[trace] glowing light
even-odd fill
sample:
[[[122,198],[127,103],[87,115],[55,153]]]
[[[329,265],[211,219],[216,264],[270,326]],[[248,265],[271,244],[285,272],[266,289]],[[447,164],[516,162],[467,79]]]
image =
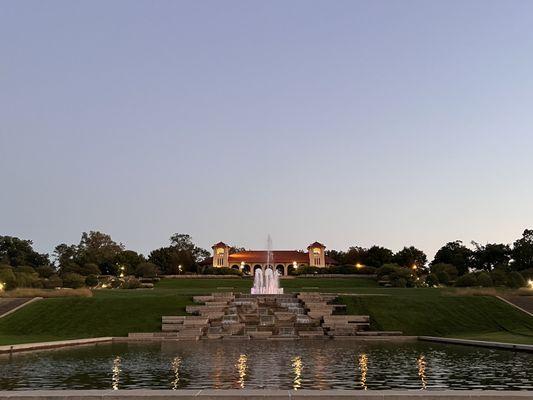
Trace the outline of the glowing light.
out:
[[[179,388],[180,384],[180,373],[181,359],[178,355],[173,359],[172,364],[172,369],[174,374],[174,378],[172,382],[172,390],[176,390]]]
[[[240,267],[241,272],[244,268],[245,264],[244,260],[242,263],[241,261]]]
[[[112,376],[112,389],[114,390],[118,390],[119,388],[119,381],[121,369],[121,358],[120,356],[116,356],[113,361]]]
[[[298,267],[297,263],[298,262],[294,261],[292,263],[294,269],[297,269]]]
[[[415,264],[413,264],[412,267],[413,270],[416,270],[417,269],[417,265]]]
[[[359,269],[363,267],[364,266],[360,263],[358,263],[355,265],[357,269]]]
[[[425,357],[424,355],[420,355],[417,360],[418,370],[418,374],[421,380],[423,390],[426,389],[427,385],[427,379],[425,371],[426,371],[426,362]]]
[[[301,386],[301,377],[303,369],[303,364],[300,356],[296,356],[292,358],[292,364],[294,375],[293,384],[293,388],[294,390],[298,390]]]
[[[179,265],[178,268],[179,272],[182,272],[182,265]]]
[[[368,361],[368,356],[364,353],[359,356],[358,363],[361,377],[360,378],[360,383],[363,389],[363,390],[367,390],[367,386],[366,381],[367,381]]]
[[[124,276],[124,274],[122,271],[119,276],[121,278],[125,277]]]
[[[3,292],[5,289],[5,283],[1,282],[0,283],[0,292]]]
[[[102,288],[107,288],[108,286],[108,285],[104,283],[104,284],[101,285]]]
[[[245,354],[241,354],[238,360],[236,365],[238,376],[238,378],[237,383],[240,388],[244,388],[245,386],[245,381],[247,369],[247,357]]]
[[[529,279],[527,282],[527,284],[529,288],[533,288],[533,280]]]

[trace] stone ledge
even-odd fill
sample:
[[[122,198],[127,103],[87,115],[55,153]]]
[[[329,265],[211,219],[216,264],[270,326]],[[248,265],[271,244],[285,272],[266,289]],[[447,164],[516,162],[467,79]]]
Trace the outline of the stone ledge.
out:
[[[499,342],[485,341],[462,339],[449,338],[439,337],[423,336],[419,336],[417,340],[450,344],[454,344],[474,346],[491,348],[511,350],[520,351],[533,352],[533,345],[517,344]]]
[[[85,345],[108,342],[112,342],[114,337],[101,337],[99,338],[94,338],[78,339],[58,341],[44,342],[21,344],[8,345],[0,346],[0,354],[7,353],[29,351],[49,349],[63,347]]]
[[[177,400],[196,399],[210,400],[231,399],[255,400],[264,399],[278,400],[307,399],[343,400],[349,399],[368,400],[408,400],[412,399],[437,400],[464,400],[468,399],[493,400],[521,400],[533,398],[533,391],[500,391],[460,390],[456,391],[450,390],[387,390],[383,391],[341,390],[262,390],[258,389],[230,390],[152,390],[138,389],[134,390],[47,390],[25,391],[0,391],[0,399],[33,400],[101,400],[128,399],[147,400],[151,399],[162,400],[179,399]]]

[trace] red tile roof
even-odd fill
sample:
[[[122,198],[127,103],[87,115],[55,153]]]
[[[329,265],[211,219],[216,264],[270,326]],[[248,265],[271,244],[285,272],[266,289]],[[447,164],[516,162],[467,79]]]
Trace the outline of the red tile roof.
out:
[[[229,255],[229,263],[238,263],[245,262],[246,264],[257,263],[267,263],[267,250],[260,250],[258,251],[245,251]],[[278,250],[276,251],[272,251],[273,258],[271,263],[291,263],[295,260],[298,263],[309,263],[309,256],[307,252],[297,251]]]
[[[212,248],[225,247],[229,247],[223,242],[219,242],[212,246]]]

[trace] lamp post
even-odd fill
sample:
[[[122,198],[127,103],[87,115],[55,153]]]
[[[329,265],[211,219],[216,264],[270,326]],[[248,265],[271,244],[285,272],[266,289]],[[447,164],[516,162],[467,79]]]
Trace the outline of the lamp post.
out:
[[[182,272],[182,265],[180,265],[178,266],[179,274],[183,273]]]

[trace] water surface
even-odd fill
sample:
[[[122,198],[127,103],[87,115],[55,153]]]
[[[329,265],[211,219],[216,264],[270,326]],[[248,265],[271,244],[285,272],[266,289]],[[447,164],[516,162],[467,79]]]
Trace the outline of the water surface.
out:
[[[299,341],[291,342],[247,341],[243,342],[202,341],[198,342],[118,343],[0,356],[0,390],[55,389],[131,389],[140,388],[163,389],[239,388],[322,389],[358,389],[362,390],[391,389],[474,389],[533,390],[533,354],[453,345],[434,344],[421,342],[405,343],[358,343],[346,341]]]

